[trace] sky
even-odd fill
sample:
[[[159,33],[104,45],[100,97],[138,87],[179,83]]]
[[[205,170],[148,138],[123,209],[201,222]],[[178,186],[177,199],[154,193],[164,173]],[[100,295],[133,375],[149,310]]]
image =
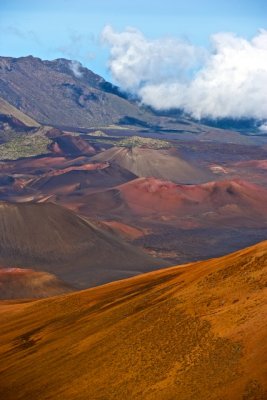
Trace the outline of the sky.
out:
[[[210,92],[217,83],[207,81],[204,75],[222,73],[221,86],[230,83],[231,78],[226,76],[229,69],[236,70],[236,76],[241,71],[244,78],[253,75],[250,87],[246,89],[253,96],[251,86],[257,87],[259,79],[265,84],[266,72],[263,66],[266,60],[265,46],[267,37],[263,30],[267,28],[267,0],[261,0],[194,0],[134,0],[130,1],[116,0],[0,0],[0,55],[17,57],[31,55],[46,59],[53,59],[62,57],[76,60],[124,89],[140,96],[142,101],[157,108],[164,108],[160,101],[155,102],[155,97],[167,96],[170,100],[166,107],[183,107],[196,117],[210,114],[216,116],[222,112],[211,108],[211,104],[214,98],[208,98],[205,106],[209,111],[190,109],[188,105],[194,95],[198,92],[197,101],[202,101],[199,91]],[[235,59],[229,67],[225,52],[233,58],[236,52],[247,66],[246,71],[242,69],[239,61]],[[248,108],[241,107],[235,114],[256,114]],[[256,65],[250,65],[250,57],[256,57]],[[262,92],[257,104],[266,100]],[[185,94],[182,98],[176,93],[182,90]],[[243,84],[237,79],[236,88]],[[216,101],[221,99],[223,87]],[[263,118],[261,110],[256,117]],[[242,95],[248,94],[243,91]]]

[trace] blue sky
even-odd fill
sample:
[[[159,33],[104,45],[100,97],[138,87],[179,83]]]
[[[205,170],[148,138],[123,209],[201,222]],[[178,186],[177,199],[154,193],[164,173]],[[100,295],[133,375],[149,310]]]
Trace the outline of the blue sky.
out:
[[[130,1],[116,0],[13,0],[0,0],[0,24],[1,28],[0,45],[0,54],[4,56],[23,56],[31,54],[46,59],[52,59],[61,57],[77,59],[94,71],[110,79],[107,70],[108,49],[99,43],[99,35],[106,24],[110,24],[117,30],[123,30],[128,26],[132,26],[140,30],[149,38],[158,38],[166,36],[180,37],[188,39],[197,45],[208,45],[210,35],[217,32],[226,31],[233,32],[248,39],[255,35],[258,29],[267,27],[267,0],[224,0],[218,1],[178,0],[134,0]]]

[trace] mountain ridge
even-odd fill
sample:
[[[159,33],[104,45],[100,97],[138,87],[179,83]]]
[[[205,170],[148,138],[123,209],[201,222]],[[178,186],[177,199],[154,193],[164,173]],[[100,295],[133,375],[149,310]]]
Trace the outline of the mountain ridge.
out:
[[[23,112],[43,125],[64,126],[79,128],[117,123],[121,119],[126,116],[139,119],[153,119],[149,113],[141,110],[138,106],[119,93],[118,89],[98,75],[83,66],[79,75],[75,74],[72,69],[70,60],[60,59],[49,61],[31,56],[17,58],[7,57],[0,57],[0,96]]]

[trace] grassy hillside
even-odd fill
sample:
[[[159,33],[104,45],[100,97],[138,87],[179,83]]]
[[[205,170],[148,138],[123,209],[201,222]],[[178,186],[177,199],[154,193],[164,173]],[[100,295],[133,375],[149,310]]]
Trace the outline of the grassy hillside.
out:
[[[17,304],[5,302],[1,304],[1,335],[0,394],[4,400],[44,399],[115,400],[175,400],[263,400],[267,398],[267,330],[266,321],[267,303],[266,299],[267,275],[267,241],[258,245],[218,259],[162,270],[77,293],[35,302]]]

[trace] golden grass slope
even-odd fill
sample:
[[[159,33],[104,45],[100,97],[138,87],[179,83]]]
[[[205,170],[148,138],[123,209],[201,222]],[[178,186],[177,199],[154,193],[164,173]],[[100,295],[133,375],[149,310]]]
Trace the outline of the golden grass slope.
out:
[[[166,269],[81,292],[29,303],[14,304],[10,302],[1,302],[1,330],[0,397],[6,400],[32,399],[118,400],[261,400],[267,399],[267,297],[267,241],[221,258]]]
[[[30,117],[13,106],[2,98],[0,96],[0,113],[8,115],[11,115],[20,121],[27,126],[32,127],[38,127],[41,125],[40,124]]]

